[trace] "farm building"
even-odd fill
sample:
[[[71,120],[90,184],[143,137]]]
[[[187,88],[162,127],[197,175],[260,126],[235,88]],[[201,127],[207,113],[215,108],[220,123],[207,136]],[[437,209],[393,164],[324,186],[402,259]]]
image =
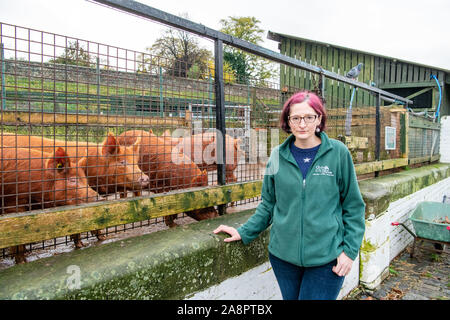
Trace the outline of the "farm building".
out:
[[[359,63],[363,62],[364,66],[357,80],[414,101],[411,107],[414,111],[426,111],[434,113],[438,107],[441,90],[440,116],[450,115],[450,70],[367,52],[285,34],[268,31],[267,38],[278,42],[279,53],[292,57],[310,64],[320,66],[324,69],[343,75]],[[288,92],[293,88],[303,88],[313,89],[315,84],[314,79],[305,71],[281,65],[280,72],[280,87]],[[326,95],[331,95],[336,98],[331,102],[331,107],[337,107],[350,97],[350,88],[343,88],[336,81],[325,84]],[[355,98],[356,104],[363,105],[374,105],[373,98],[368,92],[360,91]],[[438,80],[440,88],[436,84]]]

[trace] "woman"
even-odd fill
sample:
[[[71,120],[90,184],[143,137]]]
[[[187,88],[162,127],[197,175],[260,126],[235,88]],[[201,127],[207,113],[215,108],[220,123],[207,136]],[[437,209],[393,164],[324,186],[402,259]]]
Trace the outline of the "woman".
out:
[[[262,200],[255,212],[246,223],[237,229],[222,224],[213,233],[225,232],[232,236],[223,240],[227,242],[241,240],[245,245],[253,240],[264,230],[271,225],[269,248],[269,258],[284,300],[298,299],[333,300],[337,298],[345,277],[350,271],[362,242],[365,226],[364,216],[365,205],[360,193],[351,156],[346,146],[338,140],[328,138],[324,131],[326,124],[326,113],[321,100],[314,92],[304,91],[295,94],[286,101],[281,114],[280,124],[282,129],[291,135],[280,145],[273,150],[269,159],[264,177],[261,196]]]

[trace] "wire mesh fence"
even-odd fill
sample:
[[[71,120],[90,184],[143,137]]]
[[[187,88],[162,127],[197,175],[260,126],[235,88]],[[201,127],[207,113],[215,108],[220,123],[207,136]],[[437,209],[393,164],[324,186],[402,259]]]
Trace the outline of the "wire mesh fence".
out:
[[[409,150],[408,154],[411,162],[415,163],[424,161],[424,159],[429,159],[439,155],[440,149],[440,124],[435,122],[428,118],[420,115],[409,114],[408,137],[408,146]]]
[[[1,198],[2,214],[6,214],[69,205],[162,193],[170,191],[217,184],[216,138],[216,108],[214,102],[214,79],[211,75],[184,77],[190,72],[186,65],[149,54],[17,26],[0,23],[1,61],[1,161],[2,180]],[[249,154],[251,119],[249,99],[251,89],[249,85],[230,85],[227,89],[226,124],[227,128],[226,146],[229,157],[226,167],[228,182],[248,181],[262,178],[261,171],[238,163]],[[67,237],[45,243],[29,245],[29,248],[68,244]],[[216,209],[212,207],[190,213],[209,217],[218,215]],[[70,237],[78,248],[83,237],[77,235]],[[258,200],[251,199],[228,205],[234,205]],[[113,232],[107,229],[100,231],[101,235]],[[135,223],[120,230],[135,228]],[[173,220],[165,219],[166,224],[173,225]],[[90,236],[87,232],[85,237],[97,237],[99,232]],[[152,219],[151,223],[158,223],[162,219]]]
[[[217,112],[214,65],[210,65],[202,72],[182,60],[172,60],[147,53],[27,28],[0,23],[1,63],[1,129],[2,213],[12,213],[52,207],[165,193],[171,191],[219,185],[217,148],[222,138],[216,124]],[[298,69],[308,81],[293,87],[281,88],[279,80],[241,79],[225,82],[225,157],[224,162],[225,184],[262,180],[265,166],[272,148],[283,142],[288,134],[279,129],[279,117],[283,104],[292,93],[305,89],[314,90],[325,99],[328,119],[326,132],[330,137],[342,140],[350,148],[355,164],[401,157],[406,144],[402,112],[382,106],[379,113],[369,99],[352,99],[352,93],[358,98],[364,90],[335,80],[321,79],[319,75]],[[110,233],[164,221],[169,227],[174,225],[173,217],[165,217],[84,234],[86,238],[95,237],[102,239]],[[72,235],[69,241],[67,237],[29,246],[42,248],[72,242],[79,248],[84,235]],[[217,216],[219,209],[215,206],[185,213],[196,220]],[[230,206],[255,205],[260,201],[258,197],[226,204]],[[377,116],[382,130],[377,142]],[[284,64],[275,63],[282,73]]]

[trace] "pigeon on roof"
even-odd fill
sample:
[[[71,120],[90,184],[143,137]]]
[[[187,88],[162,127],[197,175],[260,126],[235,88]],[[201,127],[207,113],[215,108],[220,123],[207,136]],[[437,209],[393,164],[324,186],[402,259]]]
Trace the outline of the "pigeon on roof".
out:
[[[358,76],[362,68],[363,64],[364,63],[359,63],[359,64],[351,69],[346,75],[346,77],[353,79],[356,79]]]

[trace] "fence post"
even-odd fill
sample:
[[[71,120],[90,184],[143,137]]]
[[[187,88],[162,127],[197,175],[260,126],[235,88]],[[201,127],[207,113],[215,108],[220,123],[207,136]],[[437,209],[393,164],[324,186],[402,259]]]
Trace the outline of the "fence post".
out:
[[[226,133],[225,122],[225,107],[224,94],[223,71],[223,44],[222,40],[216,39],[215,42],[215,89],[216,111],[216,125],[217,133],[221,132],[222,141],[216,138],[217,174],[218,184],[223,186],[226,182],[225,175],[226,144],[225,133]],[[219,215],[223,215],[226,210],[226,204],[218,206]]]
[[[1,69],[1,108],[2,110],[6,110],[6,99],[5,94],[6,96],[5,87],[5,82],[6,64],[4,58],[4,46],[2,42],[0,45],[0,49]]]
[[[100,64],[99,57],[97,57],[96,60],[96,73],[97,91],[97,115],[101,114],[100,113]]]
[[[209,98],[208,105],[209,103],[208,110],[209,128],[212,128],[212,105],[213,103],[212,94],[213,88],[212,90],[213,85],[212,82],[213,80],[211,76],[211,72],[209,72],[209,76],[208,88]]]
[[[409,115],[408,108],[409,110],[408,103],[406,103],[405,108],[406,112],[404,114],[404,123],[405,131],[404,129],[405,138],[404,140],[405,144],[404,148],[405,152],[405,156],[404,157],[408,159],[408,164],[409,162]]]
[[[163,110],[164,106],[163,101],[163,79],[162,72],[162,68],[160,65],[159,70],[159,83],[160,101],[160,117],[163,118],[164,116]]]
[[[380,112],[381,96],[378,92],[376,95],[376,124],[375,145],[375,160],[378,161],[380,160],[380,156],[381,138],[381,129]],[[379,171],[375,171],[375,177],[378,177],[379,173]]]

